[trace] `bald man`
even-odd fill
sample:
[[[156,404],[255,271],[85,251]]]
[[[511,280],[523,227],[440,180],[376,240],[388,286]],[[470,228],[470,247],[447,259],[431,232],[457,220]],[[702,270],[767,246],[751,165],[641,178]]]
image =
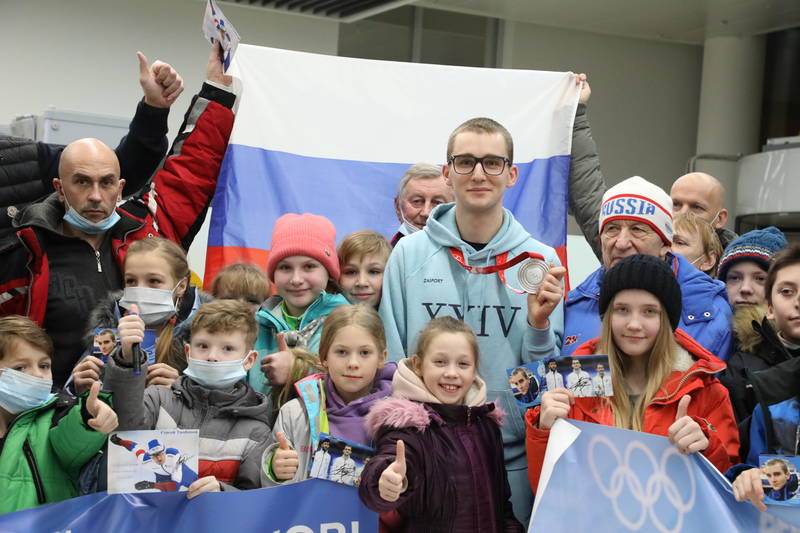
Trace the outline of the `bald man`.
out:
[[[568,201],[570,214],[574,215],[587,241],[591,245],[596,256],[602,261],[602,252],[598,224],[602,199],[607,187],[601,171],[597,147],[593,139],[587,115],[587,105],[591,95],[591,90],[585,75],[581,74],[576,78],[584,83],[581,92],[573,129],[572,146]],[[738,235],[724,227],[728,219],[728,211],[724,208],[725,190],[722,184],[714,177],[706,173],[696,172],[681,176],[673,184],[670,193],[673,203],[673,213],[677,215],[688,210],[693,212],[714,226],[723,248]]]
[[[119,206],[125,181],[120,175],[120,165],[114,151],[97,139],[83,139],[73,142],[64,149],[53,185],[56,192],[43,201],[29,206],[18,213],[14,221],[14,231],[0,239],[0,315],[13,314],[26,315],[45,328],[54,341],[53,382],[61,387],[87,344],[86,332],[93,330],[95,325],[87,324],[88,315],[107,292],[122,289],[122,264],[128,247],[133,241],[153,235],[160,235],[188,248],[202,222],[216,186],[217,177],[232,126],[235,95],[222,87],[229,85],[232,79],[223,75],[216,48],[209,59],[207,74],[208,80],[194,99],[170,154],[155,175],[149,190]],[[155,77],[151,68],[143,68],[140,75]]]

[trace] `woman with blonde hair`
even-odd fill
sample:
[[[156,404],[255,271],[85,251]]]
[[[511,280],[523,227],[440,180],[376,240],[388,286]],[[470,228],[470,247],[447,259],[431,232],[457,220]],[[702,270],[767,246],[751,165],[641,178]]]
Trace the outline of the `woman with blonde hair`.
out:
[[[672,246],[672,251],[680,254],[696,268],[712,277],[716,277],[717,270],[723,251],[722,246],[714,228],[706,221],[693,213],[687,212],[676,216],[673,221],[674,231]]]
[[[550,430],[557,418],[568,418],[665,436],[683,453],[702,452],[722,473],[738,461],[739,440],[728,392],[714,376],[726,365],[677,327],[681,311],[681,291],[673,273],[666,262],[654,256],[637,254],[623,259],[606,273],[601,288],[599,308],[602,318],[601,336],[580,346],[572,356],[608,353],[614,396],[607,398],[595,397],[577,398],[569,390],[561,388],[545,392],[540,407],[529,411],[526,416],[527,435],[526,445],[531,487],[536,490]]]

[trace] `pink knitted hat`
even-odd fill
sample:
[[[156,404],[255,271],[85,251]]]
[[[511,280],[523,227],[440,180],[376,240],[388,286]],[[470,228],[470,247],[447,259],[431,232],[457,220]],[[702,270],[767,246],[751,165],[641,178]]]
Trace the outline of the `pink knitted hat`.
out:
[[[272,235],[272,242],[267,264],[267,273],[270,280],[274,282],[274,272],[278,263],[284,258],[292,256],[303,256],[310,257],[320,262],[326,269],[332,279],[339,280],[340,268],[335,246],[336,230],[330,220],[322,216],[307,213],[303,214],[288,213],[282,216],[276,221]]]

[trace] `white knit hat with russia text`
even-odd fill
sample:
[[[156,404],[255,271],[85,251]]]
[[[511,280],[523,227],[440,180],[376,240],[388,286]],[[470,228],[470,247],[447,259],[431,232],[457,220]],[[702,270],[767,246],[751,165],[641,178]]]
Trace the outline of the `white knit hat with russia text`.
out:
[[[639,176],[634,176],[623,181],[607,190],[603,197],[599,221],[600,234],[608,222],[615,220],[636,220],[648,224],[661,238],[665,244],[671,245],[673,236],[672,215],[672,201],[669,195],[659,187]]]

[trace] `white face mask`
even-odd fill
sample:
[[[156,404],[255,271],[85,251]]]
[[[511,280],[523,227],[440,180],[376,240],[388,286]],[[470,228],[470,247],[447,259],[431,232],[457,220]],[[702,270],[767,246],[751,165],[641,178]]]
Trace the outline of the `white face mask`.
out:
[[[243,365],[246,357],[240,360],[230,361],[207,361],[196,359],[189,357],[187,360],[188,365],[183,373],[204,387],[215,389],[227,389],[246,377],[246,372]]]
[[[400,214],[402,223],[399,229],[399,232],[407,236],[412,234],[421,230],[421,229],[410,222],[406,219],[401,210]]]
[[[174,291],[180,285],[180,281],[172,290],[149,288],[151,287],[125,287],[123,297],[119,300],[119,305],[124,308],[130,310],[133,304],[138,305],[138,314],[147,326],[161,324],[176,314],[177,312],[173,298]]]

